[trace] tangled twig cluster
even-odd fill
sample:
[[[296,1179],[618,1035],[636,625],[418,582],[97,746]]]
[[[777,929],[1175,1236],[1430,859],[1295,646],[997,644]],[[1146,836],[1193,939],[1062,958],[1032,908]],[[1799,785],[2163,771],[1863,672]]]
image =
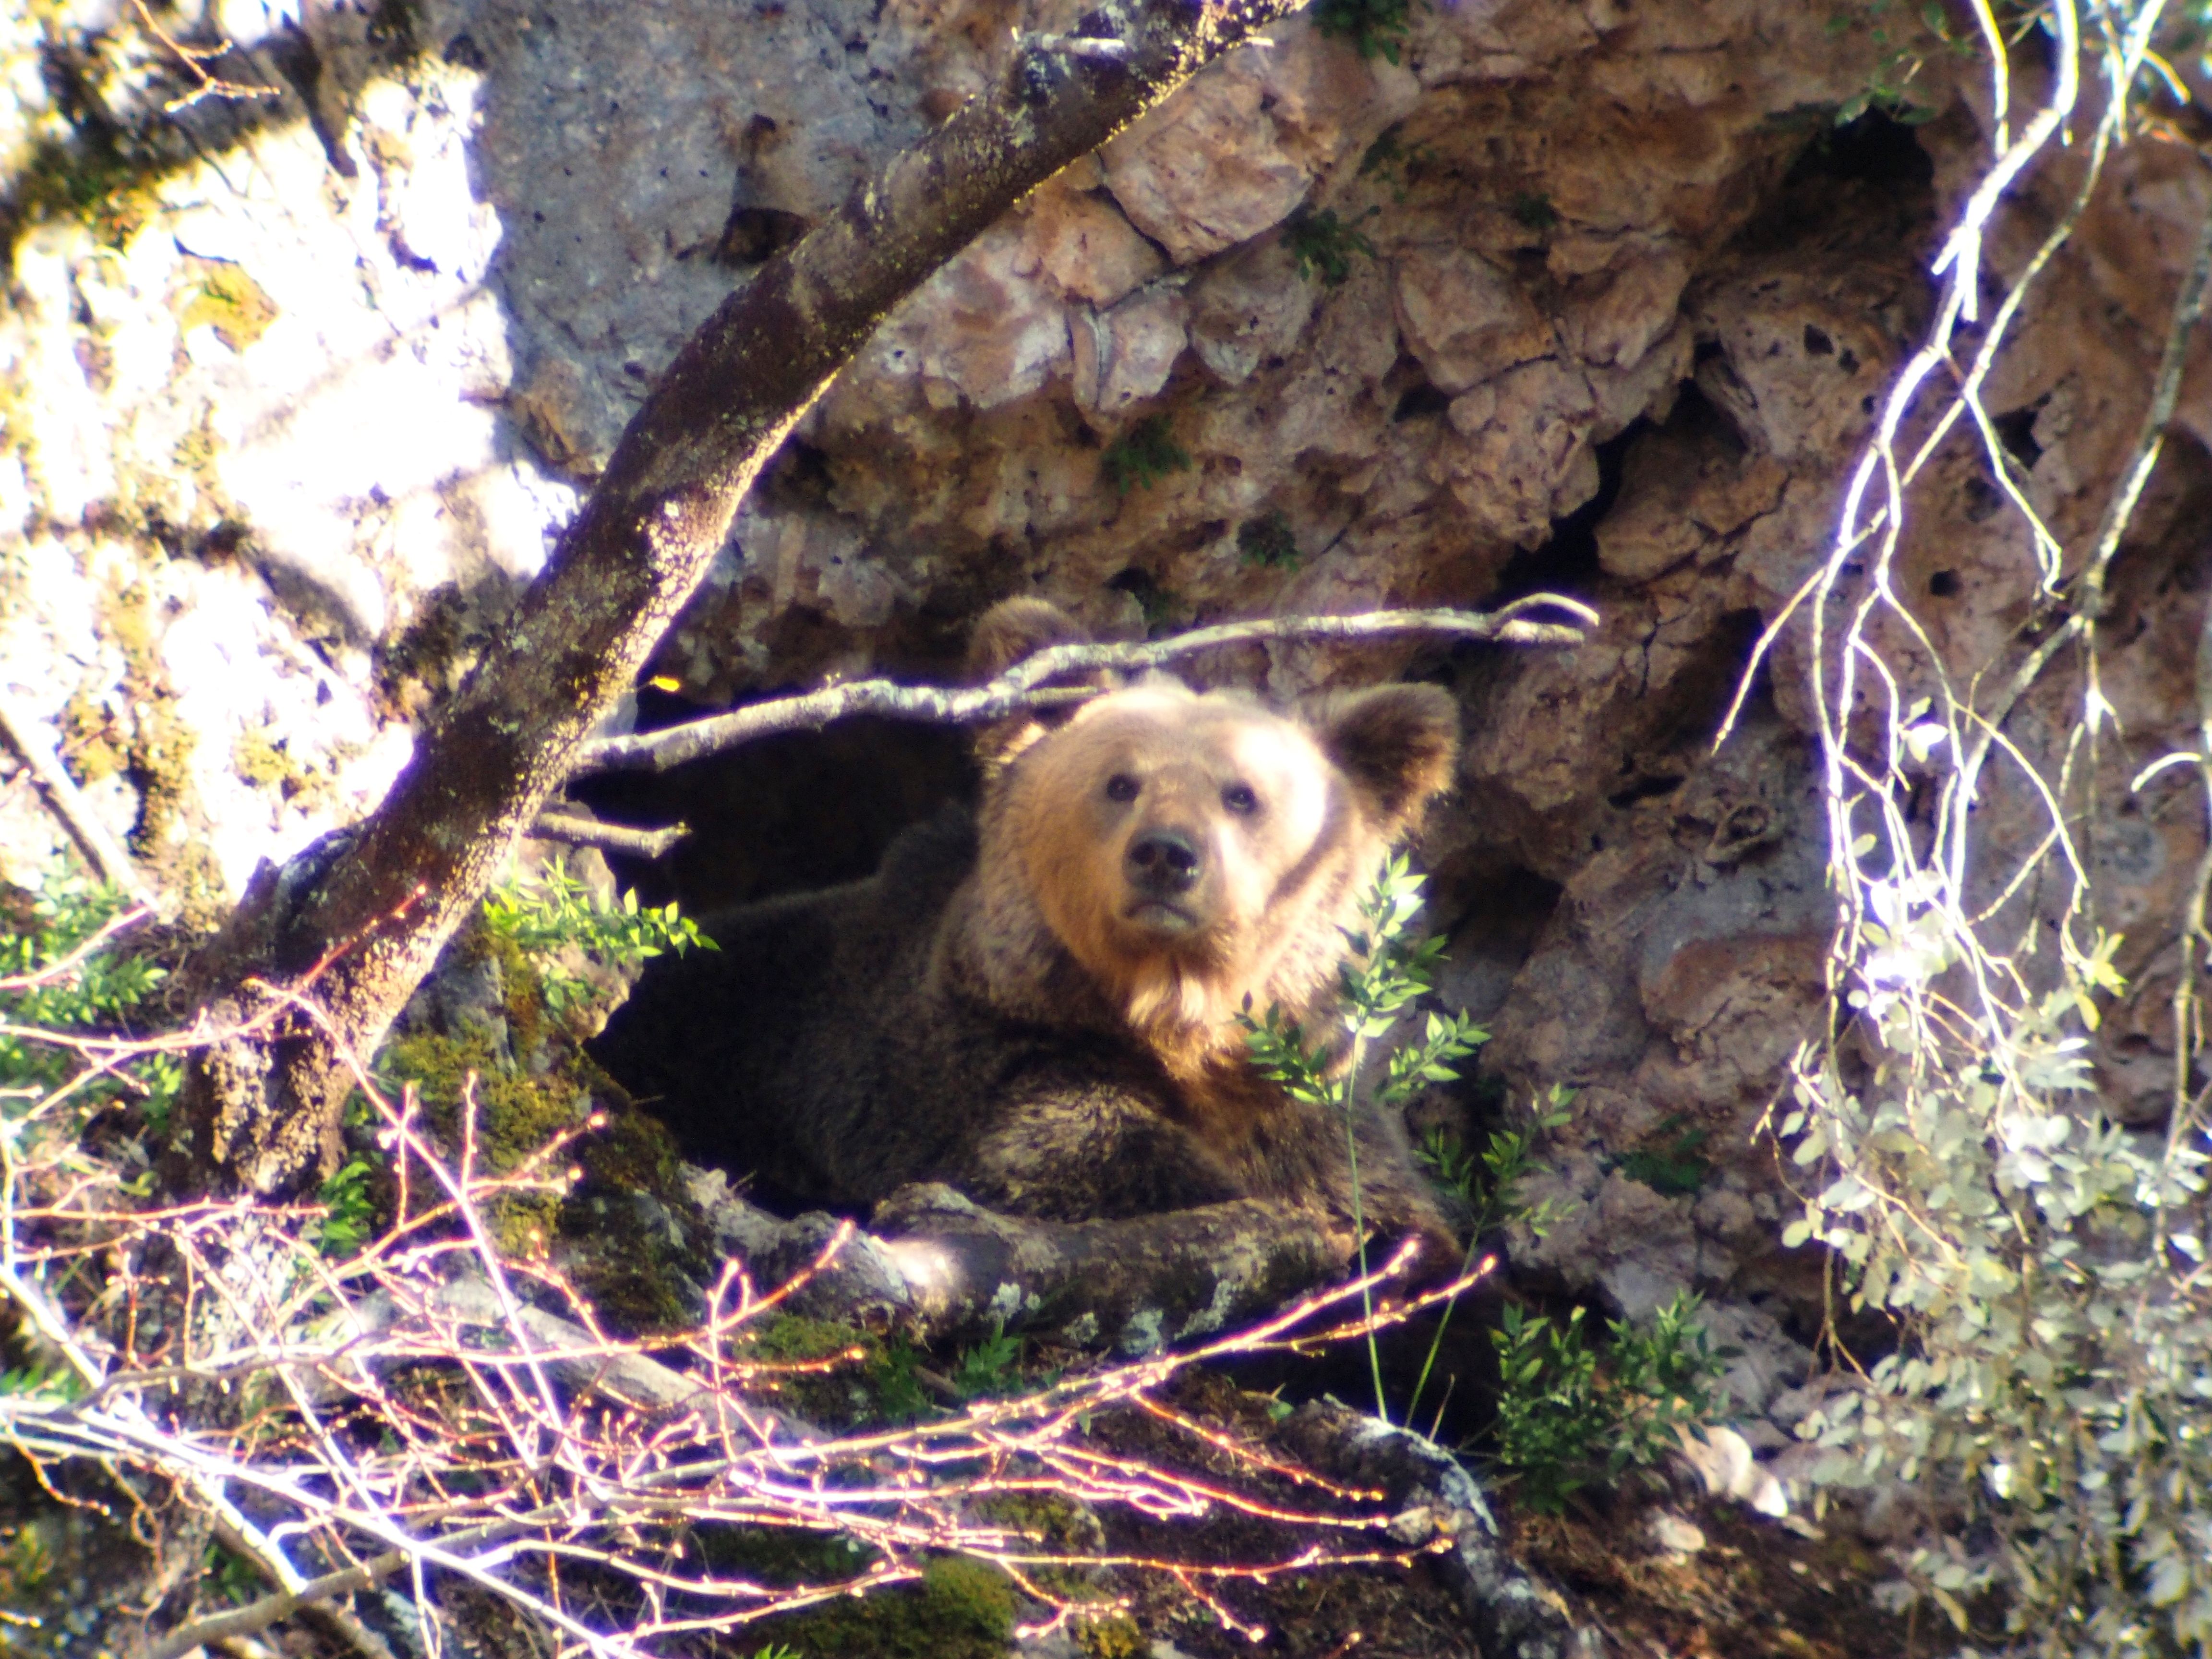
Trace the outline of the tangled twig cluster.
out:
[[[217,1536],[260,1570],[270,1589],[244,1605],[192,1615],[150,1646],[167,1659],[382,1584],[404,1589],[434,1644],[441,1587],[465,1579],[582,1653],[636,1656],[680,1633],[728,1630],[769,1615],[915,1580],[947,1552],[992,1564],[1036,1606],[1038,1627],[1111,1611],[1103,1571],[1159,1571],[1240,1629],[1216,1586],[1290,1571],[1404,1559],[1449,1540],[1407,1534],[1375,1492],[1340,1484],[1176,1408],[1163,1390],[1179,1371],[1211,1360],[1351,1340],[1456,1294],[1467,1280],[1407,1302],[1386,1299],[1407,1255],[1243,1331],[1182,1352],[1073,1371],[1054,1382],[902,1425],[825,1432],[778,1409],[778,1386],[860,1356],[793,1362],[762,1358],[762,1324],[809,1275],[767,1289],[731,1262],[689,1329],[638,1338],[614,1334],[556,1259],[514,1261],[495,1247],[486,1212],[506,1199],[565,1189],[569,1135],[495,1176],[478,1158],[473,1083],[463,1091],[457,1145],[444,1150],[428,1133],[411,1088],[392,1097],[354,1066],[394,1194],[389,1222],[360,1240],[336,1227],[329,1204],[139,1203],[126,1171],[85,1150],[84,1084],[211,1035],[100,1039],[15,1024],[0,1036],[62,1045],[80,1061],[61,1085],[9,1103],[0,1133],[0,1285],[46,1364],[0,1395],[0,1440],[41,1466],[88,1461],[155,1478],[214,1520]],[[1230,1510],[1281,1526],[1297,1543],[1279,1557],[1211,1562],[1070,1548],[1004,1517],[1044,1500],[1164,1519]],[[842,1544],[850,1568],[796,1580],[734,1571],[707,1542],[720,1528],[772,1531]],[[1090,1433],[1095,1414],[1140,1412],[1191,1453],[1188,1462],[1115,1452]],[[319,1017],[305,996],[269,992],[266,1019]],[[37,976],[67,976],[106,943],[112,928]],[[808,1274],[827,1265],[848,1237],[837,1235]],[[366,1652],[379,1640],[342,1613]]]

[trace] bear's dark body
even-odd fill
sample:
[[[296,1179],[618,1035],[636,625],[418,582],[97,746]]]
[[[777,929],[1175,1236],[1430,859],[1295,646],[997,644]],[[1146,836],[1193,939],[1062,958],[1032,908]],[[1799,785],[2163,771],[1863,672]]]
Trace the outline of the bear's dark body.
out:
[[[610,1072],[671,1128],[689,1158],[760,1177],[779,1197],[860,1211],[909,1182],[944,1181],[986,1206],[1042,1219],[1122,1218],[1256,1194],[1348,1199],[1350,1172],[1342,1127],[1287,1104],[1236,1170],[1182,1127],[1177,1085],[1147,1048],[1111,1030],[1111,1018],[1073,967],[1052,994],[1073,1021],[1057,1028],[1004,1017],[969,988],[932,975],[945,915],[974,868],[977,843],[972,816],[950,807],[896,840],[877,876],[833,889],[744,906],[702,921],[720,951],[655,958],[593,1049]],[[1429,1201],[1390,1136],[1370,1130],[1361,1136],[1364,1213],[1400,1229],[1427,1220]],[[1008,1157],[1009,1130],[1031,1155]]]
[[[1357,1193],[1343,1122],[1287,1095],[1250,1066],[1237,1012],[1272,1009],[1326,1030],[1334,1009],[1345,935],[1382,854],[1414,828],[1450,778],[1457,746],[1457,708],[1433,686],[1382,686],[1276,711],[1234,692],[1202,693],[1158,675],[1102,691],[1065,718],[1018,716],[983,734],[984,792],[975,817],[950,810],[901,837],[871,878],[705,919],[720,951],[654,959],[594,1049],[614,1077],[670,1123],[690,1156],[763,1179],[794,1201],[862,1208],[915,1182],[943,1181],[987,1207],[1044,1220],[1120,1219],[1248,1197],[1281,1200],[1322,1213],[1348,1248],[1353,1216],[1387,1232],[1421,1231],[1441,1263],[1450,1236],[1397,1134],[1363,1120]],[[979,624],[971,665],[979,679],[1038,647],[1079,635],[1068,618],[1036,601],[1008,601]]]

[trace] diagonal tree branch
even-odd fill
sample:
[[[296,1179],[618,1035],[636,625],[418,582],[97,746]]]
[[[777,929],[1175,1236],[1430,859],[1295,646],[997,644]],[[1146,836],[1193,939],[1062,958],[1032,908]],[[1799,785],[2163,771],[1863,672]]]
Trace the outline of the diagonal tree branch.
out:
[[[287,984],[325,962],[318,987],[341,1040],[370,1053],[550,793],[568,775],[589,728],[627,688],[723,543],[740,499],[782,440],[891,308],[1035,186],[1124,127],[1209,62],[1297,7],[1297,0],[1107,0],[1065,37],[1033,37],[1017,50],[1002,82],[866,181],[836,214],[730,296],[687,343],[627,428],[601,481],[481,665],[427,734],[382,805],[364,822],[258,879],[189,986],[223,1025],[255,1005],[254,976]],[[287,1193],[333,1167],[347,1078],[327,1035],[301,1025],[270,1045],[230,1042],[204,1054],[186,1081],[192,1155],[170,1176],[183,1185]]]

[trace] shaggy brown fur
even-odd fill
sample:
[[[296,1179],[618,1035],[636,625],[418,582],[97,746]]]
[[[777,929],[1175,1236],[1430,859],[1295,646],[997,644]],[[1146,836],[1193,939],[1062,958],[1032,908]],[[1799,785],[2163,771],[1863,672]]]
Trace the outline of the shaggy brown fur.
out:
[[[986,734],[980,818],[950,812],[900,838],[876,877],[836,890],[747,908],[706,922],[721,951],[655,961],[600,1044],[609,1070],[668,1119],[695,1157],[755,1170],[796,1198],[863,1206],[914,1180],[945,1180],[981,1204],[1054,1220],[1127,1217],[1249,1195],[1304,1200],[1348,1218],[1352,1196],[1343,1127],[1291,1102],[1250,1067],[1237,1012],[1276,1006],[1303,1020],[1327,1011],[1355,904],[1386,849],[1412,830],[1450,779],[1458,744],[1455,706],[1436,688],[1400,684],[1319,700],[1289,714],[1155,675],[1108,691],[1055,725],[1023,718]],[[1361,1132],[1361,1196],[1370,1224],[1443,1243],[1449,1235],[1397,1139],[1369,1124]],[[982,619],[970,653],[979,678],[1044,644],[1081,636],[1065,616],[1036,601],[1009,601]]]

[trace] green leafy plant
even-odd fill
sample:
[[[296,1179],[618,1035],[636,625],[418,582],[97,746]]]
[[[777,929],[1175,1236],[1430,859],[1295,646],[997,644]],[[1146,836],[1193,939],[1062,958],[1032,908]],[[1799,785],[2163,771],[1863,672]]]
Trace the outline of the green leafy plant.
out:
[[[80,1373],[61,1361],[34,1358],[22,1364],[0,1371],[0,1396],[18,1400],[46,1399],[67,1401],[82,1397],[87,1386]]]
[[[216,1542],[207,1546],[203,1580],[216,1601],[240,1607],[253,1600],[262,1589],[264,1582],[260,1571],[246,1557]]]
[[[1479,1156],[1469,1152],[1458,1137],[1442,1128],[1431,1129],[1416,1149],[1416,1156],[1442,1184],[1460,1196],[1470,1209],[1468,1266],[1486,1234],[1510,1221],[1518,1221],[1540,1239],[1558,1217],[1554,1201],[1547,1199],[1532,1206],[1522,1200],[1518,1184],[1538,1166],[1534,1145],[1540,1135],[1566,1124],[1573,1091],[1556,1084],[1524,1122],[1493,1128]],[[1456,1304],[1446,1304],[1418,1376],[1407,1411],[1407,1421],[1413,1421]]]
[[[1522,1504],[1537,1511],[1557,1512],[1575,1492],[1596,1483],[1616,1481],[1628,1468],[1648,1467],[1679,1443],[1677,1429],[1712,1422],[1722,1407],[1715,1382],[1730,1353],[1712,1348],[1693,1322],[1699,1303],[1693,1295],[1680,1293],[1645,1325],[1610,1321],[1604,1364],[1588,1342],[1584,1309],[1576,1307],[1562,1322],[1509,1305],[1492,1336],[1501,1361],[1500,1392],[1491,1433],[1492,1456]]]
[[[111,888],[58,883],[20,906],[16,915],[0,924],[0,1024],[58,1032],[128,1033],[132,1015],[165,977],[164,969],[140,957],[113,951],[96,940],[129,907],[125,896]],[[79,1114],[120,1099],[134,1100],[155,1139],[164,1136],[182,1079],[181,1066],[174,1056],[149,1054],[88,1080],[74,1097]],[[36,1102],[82,1069],[72,1050],[0,1033],[0,1113],[12,1102]]]
[[[1939,106],[1916,101],[1911,89],[1929,58],[1942,52],[1971,58],[1978,49],[1976,37],[1954,28],[1943,6],[1936,0],[1923,0],[1916,9],[1888,0],[1863,0],[1859,15],[1845,11],[1830,18],[1824,27],[1831,35],[1844,35],[1862,30],[1881,54],[1865,86],[1838,107],[1832,119],[1836,126],[1846,125],[1873,110],[1907,125],[1924,125],[1941,112]]]
[[[1001,1327],[995,1327],[989,1336],[972,1346],[963,1348],[951,1378],[955,1391],[963,1401],[1004,1393],[1021,1383],[1019,1362],[1023,1347],[1018,1338],[1006,1334]]]
[[[1358,170],[1358,178],[1376,179],[1389,186],[1395,201],[1401,203],[1407,199],[1415,170],[1434,165],[1441,157],[1433,148],[1421,142],[1407,143],[1402,137],[1402,123],[1389,128],[1371,143],[1363,156]]]
[[[1431,990],[1435,967],[1442,960],[1443,940],[1411,932],[1425,884],[1401,854],[1392,854],[1358,905],[1361,925],[1346,933],[1349,953],[1340,969],[1342,1006],[1331,1031],[1310,1045],[1299,1025],[1272,1006],[1260,1020],[1241,1014],[1252,1063],[1295,1099],[1340,1117],[1346,1133],[1361,1273],[1368,1269],[1358,1180],[1358,1093],[1360,1074],[1371,1046],[1390,1031],[1414,1001]],[[1377,1109],[1396,1111],[1421,1087],[1456,1078],[1455,1063],[1488,1038],[1463,1012],[1447,1017],[1431,1012],[1419,1037],[1392,1052],[1374,1097]],[[1377,1346],[1371,1335],[1367,1345],[1379,1417],[1389,1419]]]
[[[1458,1136],[1442,1127],[1430,1129],[1416,1149],[1417,1157],[1443,1186],[1458,1194],[1471,1210],[1473,1231],[1478,1237],[1510,1221],[1521,1221],[1536,1237],[1543,1237],[1557,1217],[1557,1206],[1548,1199],[1531,1207],[1520,1198],[1519,1183],[1539,1165],[1534,1146],[1542,1134],[1565,1126],[1571,1120],[1571,1090],[1555,1084],[1522,1123],[1501,1125],[1491,1131],[1480,1154],[1469,1151]]]
[[[640,907],[634,890],[613,905],[601,903],[589,886],[556,859],[530,877],[513,872],[486,896],[482,914],[488,932],[531,957],[539,969],[547,1004],[558,1013],[588,1000],[590,985],[560,965],[558,953],[571,946],[594,962],[624,971],[666,950],[718,949],[676,906]]]
[[[1700,1153],[1708,1136],[1703,1128],[1686,1125],[1680,1116],[1671,1115],[1661,1122],[1650,1143],[1614,1159],[1613,1167],[1626,1177],[1670,1196],[1693,1194],[1702,1189],[1711,1172],[1711,1165]]]
[[[1149,488],[1172,473],[1190,469],[1192,458],[1175,441],[1169,416],[1159,413],[1139,422],[1106,449],[1102,459],[1102,474],[1117,495],[1127,495],[1133,488]]]
[[[378,1216],[371,1182],[376,1166],[363,1156],[351,1158],[320,1187],[318,1198],[327,1212],[313,1231],[312,1242],[319,1254],[330,1259],[343,1259],[356,1254],[374,1234]]]
[[[1541,192],[1522,191],[1515,195],[1509,204],[1508,210],[1516,222],[1528,229],[1541,233],[1555,228],[1560,222],[1560,216],[1548,197]]]
[[[2202,1653],[2212,1641],[2212,1310],[2203,1220],[2211,1154],[2197,1092],[2160,1134],[2136,1133],[2097,1110],[2085,1048],[2102,999],[2125,988],[2113,965],[2117,935],[2066,950],[2058,985],[2010,1006],[1991,997],[1972,1027],[1936,988],[1947,973],[1987,963],[1948,889],[1921,877],[1875,884],[1861,929],[1867,954],[1852,1000],[1875,1053],[1864,1075],[1848,1077],[1832,1053],[1810,1046],[1798,1055],[1792,1108],[1777,1125],[1798,1168],[1817,1176],[1784,1243],[1824,1243],[1840,1263],[1850,1310],[1875,1310],[1898,1322],[1899,1345],[1797,1427],[1829,1454],[1812,1472],[1828,1488],[1863,1488],[1885,1478],[1936,1480],[1991,1544],[1974,1551],[1927,1546],[1907,1560],[1908,1583],[1966,1630],[1968,1597],[1991,1586],[2008,1591],[2007,1627],[2051,1655],[2122,1650]]]
[[[1241,562],[1252,566],[1296,569],[1302,557],[1285,513],[1274,508],[1263,516],[1246,521],[1237,531],[1237,542]]]
[[[1295,214],[1285,225],[1283,238],[1301,280],[1312,280],[1317,276],[1327,287],[1339,287],[1350,276],[1353,255],[1373,258],[1377,252],[1370,240],[1352,223],[1343,221],[1333,209]]]
[[[1400,62],[1402,45],[1410,32],[1413,0],[1318,0],[1311,13],[1316,27],[1322,34],[1348,40],[1364,58],[1382,58],[1395,65]]]

